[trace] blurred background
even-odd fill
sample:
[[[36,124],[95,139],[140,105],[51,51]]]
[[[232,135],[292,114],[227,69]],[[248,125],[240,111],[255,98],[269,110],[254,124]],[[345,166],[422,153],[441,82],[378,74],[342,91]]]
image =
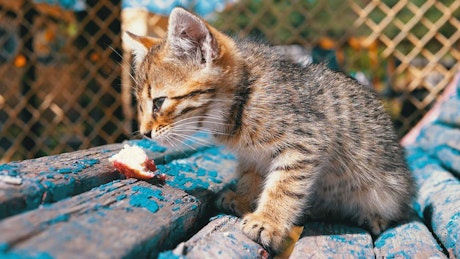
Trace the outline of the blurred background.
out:
[[[130,52],[121,42],[121,30],[129,30],[135,33],[162,36],[166,33],[167,17],[173,7],[180,6],[198,13],[216,27],[235,36],[249,36],[279,46],[279,50],[300,63],[325,62],[333,69],[344,71],[378,92],[392,117],[400,138],[412,128],[430,108],[459,70],[460,52],[460,0],[293,0],[289,1],[273,0],[17,0],[0,0],[0,163],[77,150],[133,138],[137,129],[135,105],[131,90]]]

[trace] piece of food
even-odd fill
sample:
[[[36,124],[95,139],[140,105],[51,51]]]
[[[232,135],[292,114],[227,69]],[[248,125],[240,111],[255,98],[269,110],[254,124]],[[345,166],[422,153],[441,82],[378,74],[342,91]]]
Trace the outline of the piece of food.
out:
[[[164,181],[167,175],[156,173],[157,169],[155,164],[153,160],[148,158],[147,154],[145,153],[143,149],[137,146],[124,145],[123,149],[118,153],[111,157],[109,160],[119,172],[123,174],[129,178],[134,178],[138,179],[147,180],[151,179],[155,177],[159,180]]]

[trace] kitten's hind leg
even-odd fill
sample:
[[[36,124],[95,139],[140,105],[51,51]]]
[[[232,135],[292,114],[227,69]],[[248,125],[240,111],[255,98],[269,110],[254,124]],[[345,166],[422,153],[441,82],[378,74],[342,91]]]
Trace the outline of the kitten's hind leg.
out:
[[[303,150],[290,149],[285,151],[274,160],[272,164],[272,170],[267,176],[264,188],[259,199],[257,209],[252,213],[245,215],[242,222],[242,230],[248,237],[277,252],[282,251],[285,247],[285,240],[295,223],[303,214],[316,176],[315,172],[316,162],[320,159],[308,154],[304,154]]]
[[[255,202],[257,198],[260,193],[261,189],[262,180],[259,174],[255,171],[253,167],[246,168],[242,165],[239,166],[240,177],[238,183],[236,192],[229,190],[225,191],[217,198],[216,203],[217,208],[222,211],[241,217],[245,214],[254,210],[255,206]]]

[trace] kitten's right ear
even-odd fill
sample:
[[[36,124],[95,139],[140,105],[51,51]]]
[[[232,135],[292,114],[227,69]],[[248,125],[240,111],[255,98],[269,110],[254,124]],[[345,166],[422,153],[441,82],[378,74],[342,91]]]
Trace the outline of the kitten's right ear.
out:
[[[202,19],[181,8],[174,8],[171,13],[168,24],[168,35],[167,40],[174,54],[179,57],[187,57],[199,63],[206,63],[208,66],[218,56],[219,48],[215,37]]]
[[[138,65],[143,61],[149,50],[152,47],[161,41],[162,40],[146,36],[139,36],[128,31],[124,31],[122,38],[124,44],[133,51],[134,58],[134,62],[137,66]]]

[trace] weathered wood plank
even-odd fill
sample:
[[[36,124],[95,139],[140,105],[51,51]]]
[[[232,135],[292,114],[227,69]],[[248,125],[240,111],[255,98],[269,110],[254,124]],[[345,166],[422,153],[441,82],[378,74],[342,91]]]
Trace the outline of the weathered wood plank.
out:
[[[453,126],[460,127],[460,101],[457,96],[455,96],[450,99],[445,101],[442,105],[441,107],[441,111],[438,118],[439,121]]]
[[[370,258],[374,258],[373,243],[371,235],[364,230],[359,228],[338,224],[322,222],[312,222],[306,224],[299,240],[296,244],[290,258]]]
[[[223,184],[228,185],[233,185],[236,180],[236,176],[235,172],[237,164],[236,157],[228,150],[222,147],[206,147],[186,158],[180,159],[176,159],[166,164],[156,166],[160,171],[170,176],[166,181],[167,184],[171,186],[185,191],[195,196],[200,197],[209,193],[214,193],[220,191]]]
[[[414,175],[419,187],[419,193],[415,204],[415,208],[419,215],[432,230],[444,247],[452,254],[459,258],[460,256],[460,181],[456,178],[441,165],[439,161],[431,157],[420,148],[406,148],[408,155],[407,154],[408,163]]]
[[[11,163],[0,165],[0,173],[18,177],[22,180],[22,185],[13,185],[0,182],[0,219],[20,212],[38,207],[40,204],[52,202],[83,192],[101,184],[109,182],[120,177],[109,163],[107,158],[122,148],[122,145],[108,145],[83,151],[70,153]]]
[[[417,139],[417,146],[422,147],[425,151],[433,150],[437,147],[442,146],[449,146],[457,150],[460,150],[460,129],[450,127],[446,125],[438,124],[435,123],[427,126],[421,131],[419,136]]]
[[[174,250],[161,253],[159,257],[164,259],[169,258],[254,258],[268,258],[268,252],[261,246],[244,235],[239,228],[240,219],[234,216],[220,215],[220,216],[213,218],[209,224],[207,225],[191,238],[189,240],[178,245]]]
[[[47,255],[60,258],[74,257],[87,258],[98,258],[148,256],[154,257],[162,250],[172,248],[187,237],[190,233],[203,225],[211,212],[209,206],[215,195],[233,181],[236,162],[234,156],[221,148],[211,147],[194,154],[187,158],[175,160],[168,164],[159,166],[159,170],[168,175],[165,186],[156,186],[146,182],[130,179],[112,182],[71,198],[41,207],[32,211],[7,218],[0,222],[0,255],[11,256]]]
[[[439,146],[434,149],[429,151],[431,155],[436,157],[440,161],[442,165],[448,169],[449,169],[449,172],[458,177],[460,177],[460,150],[455,149],[449,146],[443,145],[445,146]],[[459,138],[460,140],[460,135]]]
[[[0,219],[19,213],[23,211],[33,209],[42,204],[58,201],[64,198],[79,194],[92,188],[116,179],[121,179],[125,178],[116,171],[108,159],[122,148],[124,144],[113,144],[81,151],[46,157],[18,162],[14,162],[0,165],[0,175],[9,175],[21,179],[21,185],[10,184],[0,181]],[[147,150],[150,158],[154,159],[157,164],[163,164],[173,160],[179,157],[186,157],[200,150],[199,147],[193,147],[184,151],[179,151],[167,150],[163,147],[159,146],[153,142],[145,140],[138,140],[134,141],[128,141],[125,143],[138,145]]]
[[[151,185],[145,182],[130,179],[103,186],[95,190],[55,204],[37,209],[27,213],[6,219],[0,223],[0,240],[3,256],[24,256],[30,253],[46,253],[52,257],[63,258],[75,257],[84,258],[107,258],[131,256],[156,256],[160,250],[173,246],[177,239],[183,239],[201,224],[196,224],[204,212],[204,204],[194,197],[168,186],[160,187]]]
[[[445,167],[449,168],[450,172],[457,176],[460,176],[460,129],[450,127],[446,125],[438,124],[427,125],[421,132],[420,135],[417,139],[418,140],[417,145],[430,155],[438,159]]]
[[[429,230],[420,220],[415,219],[411,221],[388,229],[375,240],[374,246],[375,246],[374,250],[377,258],[447,258],[444,254]]]

